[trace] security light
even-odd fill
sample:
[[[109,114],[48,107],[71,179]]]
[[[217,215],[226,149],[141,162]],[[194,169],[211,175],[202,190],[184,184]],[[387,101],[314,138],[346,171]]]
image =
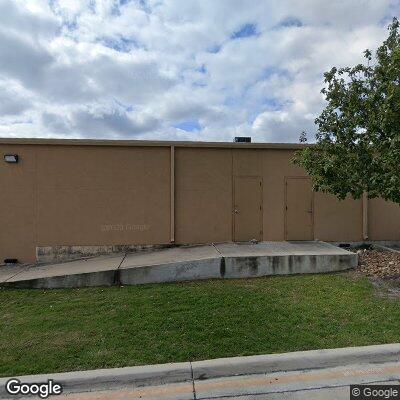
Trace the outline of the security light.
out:
[[[18,259],[14,258],[6,258],[5,260],[4,258],[4,263],[7,264],[14,264],[18,263]]]
[[[16,154],[7,154],[3,156],[5,157],[4,158],[5,162],[10,163],[17,163],[18,161],[18,155]]]

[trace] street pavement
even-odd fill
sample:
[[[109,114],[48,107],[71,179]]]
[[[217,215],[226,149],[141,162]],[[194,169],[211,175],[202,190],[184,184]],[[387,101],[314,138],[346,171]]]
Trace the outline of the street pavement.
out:
[[[92,392],[72,393],[53,398],[69,400],[105,400],[158,399],[168,400],[211,399],[237,399],[248,400],[253,399],[284,400],[333,400],[350,399],[350,384],[393,384],[400,385],[400,362],[393,362],[349,365],[338,367],[276,372],[272,373],[247,375],[213,379],[197,380],[181,383],[172,383],[163,385],[140,387],[135,388],[127,386],[117,389]]]

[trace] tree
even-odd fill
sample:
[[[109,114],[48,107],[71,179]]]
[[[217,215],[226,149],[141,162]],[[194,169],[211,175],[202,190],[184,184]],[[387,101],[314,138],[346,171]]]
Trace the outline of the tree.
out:
[[[389,36],[378,49],[374,58],[370,49],[363,52],[367,63],[345,68],[333,68],[324,74],[326,87],[321,90],[327,101],[327,105],[315,122],[317,126],[316,144],[302,150],[295,155],[295,162],[304,167],[311,177],[314,190],[330,193],[342,200],[348,196],[359,199],[365,191],[370,198],[379,197],[400,203],[400,41],[399,22],[395,17],[388,28]]]

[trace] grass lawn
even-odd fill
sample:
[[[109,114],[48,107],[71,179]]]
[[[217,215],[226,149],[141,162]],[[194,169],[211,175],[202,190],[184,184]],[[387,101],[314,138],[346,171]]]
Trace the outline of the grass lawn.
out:
[[[326,274],[318,275],[261,278],[249,280],[218,280],[205,282],[102,288],[46,290],[26,290],[0,289],[0,375],[4,376],[157,363],[324,348],[365,345],[400,341],[400,299],[390,300],[375,296],[372,286],[366,278],[353,278],[347,274]]]

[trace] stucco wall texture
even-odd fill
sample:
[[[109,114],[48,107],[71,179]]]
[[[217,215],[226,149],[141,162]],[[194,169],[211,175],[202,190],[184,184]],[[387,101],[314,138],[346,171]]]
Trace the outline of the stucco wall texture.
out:
[[[241,218],[247,206],[259,225],[254,230],[254,239],[276,241],[291,239],[306,240],[308,237],[290,237],[291,229],[298,224],[308,224],[312,238],[327,241],[363,241],[363,207],[367,207],[368,236],[370,240],[400,240],[400,206],[374,198],[364,205],[362,200],[338,200],[332,196],[321,193],[311,193],[312,202],[298,219],[296,215],[287,221],[287,207],[301,206],[301,199],[287,197],[286,184],[291,178],[308,179],[303,170],[293,164],[291,160],[298,145],[168,142],[51,140],[4,139],[0,141],[1,156],[0,163],[0,263],[6,258],[16,258],[22,262],[35,262],[37,246],[145,245],[174,243],[183,244],[233,241],[240,234],[239,229],[252,230]],[[256,186],[238,186],[247,180],[256,179],[260,186],[255,193],[240,193],[241,188]],[[19,154],[19,163],[7,164],[2,157],[6,154]],[[261,193],[259,205],[245,200]]]

